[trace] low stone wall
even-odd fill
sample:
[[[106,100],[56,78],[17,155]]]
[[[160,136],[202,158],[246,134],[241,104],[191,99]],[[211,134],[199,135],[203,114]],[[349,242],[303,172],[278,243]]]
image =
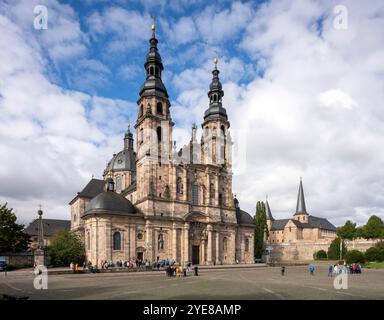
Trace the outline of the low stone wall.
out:
[[[1,260],[5,260],[8,265],[13,266],[19,265],[20,266],[33,266],[34,262],[34,255],[31,253],[0,253]]]
[[[287,244],[271,245],[272,248],[270,260],[273,261],[300,261],[313,260],[313,254],[319,250],[323,250],[327,251],[329,247],[331,241],[325,241],[323,242],[314,243],[312,242],[295,243]]]
[[[270,245],[272,248],[270,259],[271,262],[276,261],[302,261],[313,260],[313,254],[319,250],[323,250],[327,252],[332,240],[325,240],[316,243],[310,242],[303,242],[280,244],[274,244]],[[381,240],[377,239],[367,240],[365,239],[357,239],[353,241],[346,241],[345,243],[348,250],[355,249],[364,252],[369,248],[373,246]],[[263,261],[268,261],[268,256],[263,256]]]
[[[368,239],[370,240],[364,239],[358,239],[350,241],[345,241],[346,246],[348,250],[356,249],[357,250],[364,252],[369,248],[374,246],[376,243],[380,241],[380,239]]]

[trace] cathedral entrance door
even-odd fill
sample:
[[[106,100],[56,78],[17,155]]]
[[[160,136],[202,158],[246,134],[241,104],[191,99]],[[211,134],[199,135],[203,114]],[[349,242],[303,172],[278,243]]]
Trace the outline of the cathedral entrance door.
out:
[[[143,252],[137,252],[137,259],[143,261]]]
[[[193,245],[192,248],[192,264],[199,264],[199,257],[200,253],[199,250],[200,246]]]

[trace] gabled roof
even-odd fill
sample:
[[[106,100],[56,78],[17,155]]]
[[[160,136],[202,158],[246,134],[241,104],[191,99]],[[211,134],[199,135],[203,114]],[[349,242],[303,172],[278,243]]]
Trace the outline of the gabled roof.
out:
[[[70,222],[69,220],[49,219],[42,219],[43,221],[43,232],[44,236],[51,236],[60,230],[70,230]],[[30,236],[34,236],[38,235],[38,219],[35,219],[30,223],[28,227],[24,229],[24,232],[30,235]]]
[[[271,230],[283,230],[285,226],[288,222],[291,219],[277,219],[279,220],[274,220],[271,227]]]
[[[105,183],[104,180],[96,179],[91,179],[89,182],[80,193],[77,194],[81,197],[90,198],[92,198],[94,197],[103,191]]]
[[[336,227],[326,219],[313,216],[309,216],[309,224],[314,228],[319,228],[327,230],[336,231]]]
[[[87,198],[91,199],[103,191],[105,183],[104,180],[96,179],[92,178],[85,187],[84,187],[82,191],[77,193],[77,195],[70,201],[70,205],[77,197]]]
[[[308,223],[303,223],[295,219],[284,219],[274,220],[271,227],[271,230],[283,230],[288,222],[291,221],[299,228],[316,228],[333,231],[336,231],[336,227],[326,219],[324,218],[315,217],[310,215],[308,218]]]

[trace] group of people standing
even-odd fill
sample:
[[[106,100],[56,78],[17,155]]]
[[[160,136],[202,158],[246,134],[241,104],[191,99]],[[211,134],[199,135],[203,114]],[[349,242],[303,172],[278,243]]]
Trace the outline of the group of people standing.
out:
[[[338,263],[333,265],[331,264],[329,265],[328,272],[328,276],[331,277],[332,277],[334,273],[335,275],[345,273],[345,274],[349,273],[350,274],[361,274],[361,270],[362,270],[360,263],[346,264],[347,263],[341,264]]]

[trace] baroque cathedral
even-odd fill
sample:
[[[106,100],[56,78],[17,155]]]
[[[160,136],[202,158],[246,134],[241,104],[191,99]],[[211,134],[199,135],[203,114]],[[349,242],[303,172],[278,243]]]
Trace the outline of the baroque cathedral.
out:
[[[103,173],[103,180],[93,179],[71,200],[71,230],[79,234],[84,241],[87,259],[96,265],[105,260],[118,260],[147,259],[152,263],[158,260],[169,259],[183,265],[187,263],[210,265],[219,264],[254,263],[254,227],[253,218],[246,212],[240,209],[239,202],[232,194],[232,165],[231,160],[232,142],[229,130],[230,124],[226,111],[222,103],[224,92],[220,83],[217,57],[214,61],[213,78],[208,90],[209,105],[203,117],[200,143],[196,135],[197,127],[193,124],[190,142],[178,151],[172,139],[172,132],[174,125],[171,115],[171,106],[166,88],[162,80],[163,65],[157,46],[158,42],[153,24],[149,51],[144,65],[146,74],[146,78],[139,92],[137,118],[135,125],[135,140],[129,126],[124,136],[124,148],[109,161]]]

